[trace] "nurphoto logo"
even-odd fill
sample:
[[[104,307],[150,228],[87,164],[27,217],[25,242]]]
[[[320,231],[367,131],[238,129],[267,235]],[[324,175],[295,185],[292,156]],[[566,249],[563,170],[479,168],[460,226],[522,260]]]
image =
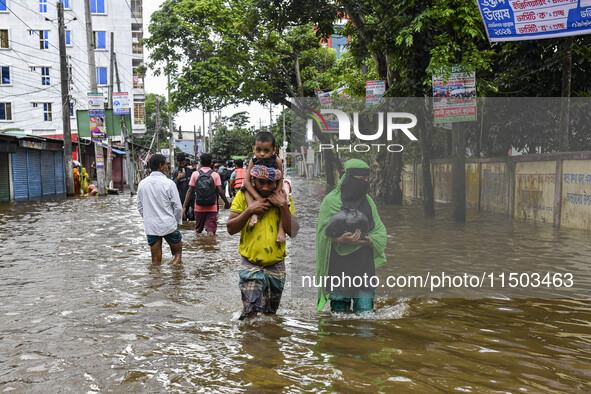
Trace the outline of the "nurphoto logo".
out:
[[[352,120],[346,112],[336,109],[321,109],[317,111],[307,107],[310,117],[307,121],[306,139],[309,141],[313,140],[313,126],[315,122],[323,132],[330,133],[338,133],[338,137],[339,141],[348,141],[350,145],[332,144],[319,144],[319,151],[330,150],[356,152],[368,152],[373,149],[379,151],[383,148],[392,153],[402,152],[404,148],[401,144],[367,143],[350,144],[352,136],[351,131],[352,128],[355,137],[360,141],[375,141],[381,138],[385,129],[387,141],[392,141],[395,135],[396,130],[400,130],[412,141],[418,141],[415,136],[410,130],[417,125],[417,119],[415,115],[405,112],[380,112],[376,113],[378,122],[377,129],[373,134],[366,134],[360,131],[359,124],[359,112],[352,112]],[[327,122],[324,115],[331,114],[337,117],[337,122]],[[337,128],[333,123],[338,123]]]

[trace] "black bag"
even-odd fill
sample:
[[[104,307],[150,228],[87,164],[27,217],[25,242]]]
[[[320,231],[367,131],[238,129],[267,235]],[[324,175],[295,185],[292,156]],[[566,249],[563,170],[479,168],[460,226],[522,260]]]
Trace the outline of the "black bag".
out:
[[[216,204],[217,200],[217,192],[213,178],[211,174],[214,170],[210,170],[206,173],[199,169],[199,175],[196,180],[195,187],[195,201],[198,206],[211,206]]]
[[[333,215],[328,222],[325,232],[328,237],[333,238],[337,238],[347,232],[354,233],[357,229],[361,229],[362,237],[367,235],[369,231],[369,221],[366,215],[362,212],[355,208],[342,207],[340,211]]]

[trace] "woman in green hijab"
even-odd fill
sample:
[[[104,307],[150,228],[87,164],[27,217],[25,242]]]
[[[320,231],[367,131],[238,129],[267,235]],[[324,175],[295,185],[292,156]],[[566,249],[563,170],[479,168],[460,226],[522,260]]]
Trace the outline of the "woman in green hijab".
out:
[[[345,173],[336,188],[325,197],[320,207],[316,237],[316,283],[319,284],[317,311],[321,310],[329,299],[332,312],[348,312],[353,300],[353,312],[358,313],[365,313],[373,311],[373,301],[375,297],[375,287],[368,283],[375,274],[375,269],[386,262],[385,249],[387,238],[386,230],[378,214],[375,203],[368,194],[370,169],[366,163],[357,159],[352,159],[344,163]],[[365,214],[369,222],[369,233],[365,237],[360,230],[346,233],[337,238],[331,238],[326,235],[326,228],[332,216],[344,207],[354,208]],[[355,282],[354,278],[364,278],[368,278],[358,287],[359,281]],[[350,278],[351,283],[343,283],[343,278]],[[342,279],[337,282],[336,277]]]

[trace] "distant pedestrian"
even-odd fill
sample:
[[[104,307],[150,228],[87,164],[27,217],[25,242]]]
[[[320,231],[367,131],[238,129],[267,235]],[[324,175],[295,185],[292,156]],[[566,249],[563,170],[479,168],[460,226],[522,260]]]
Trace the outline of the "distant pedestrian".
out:
[[[181,201],[183,205],[189,188],[189,182],[191,178],[193,171],[190,167],[187,166],[186,158],[185,154],[181,152],[182,153],[178,153],[176,158],[178,164],[177,168],[173,171],[172,179],[175,183],[177,187]],[[194,195],[190,194],[191,201],[189,201],[187,213],[187,220],[194,220]]]
[[[277,233],[280,221],[284,231],[293,238],[298,233],[299,225],[295,215],[295,207],[292,199],[287,203],[287,197],[282,189],[277,190],[277,183],[282,182],[281,172],[271,167],[257,166],[252,169],[253,185],[256,191],[263,198],[247,204],[244,191],[239,191],[233,201],[227,224],[227,230],[230,235],[241,232],[239,251],[241,258],[241,264],[239,274],[239,283],[243,304],[243,309],[240,320],[254,316],[259,312],[267,314],[275,314],[278,309],[284,287],[286,274],[284,260],[286,255],[285,242],[281,243],[276,241]],[[257,225],[253,227],[247,224],[253,214],[261,215]]]
[[[166,158],[160,154],[155,154],[150,157],[148,164],[151,171],[150,175],[141,181],[138,186],[137,195],[138,210],[144,221],[144,227],[151,250],[152,261],[153,265],[160,265],[162,258],[162,237],[166,240],[170,247],[173,257],[171,263],[175,265],[181,263],[182,247],[182,235],[178,228],[182,223],[182,207],[176,184],[166,176],[167,168]]]
[[[203,153],[200,157],[201,168],[193,173],[190,180],[188,189],[183,207],[184,217],[186,217],[187,207],[189,203],[191,195],[195,193],[195,213],[196,231],[199,235],[205,229],[208,235],[214,235],[217,230],[218,204],[218,195],[223,199],[226,209],[230,208],[230,204],[226,197],[221,185],[222,185],[219,174],[213,171],[211,167],[212,158],[210,154]]]
[[[232,173],[230,179],[231,190],[234,197],[238,192],[242,186],[246,175],[246,169],[243,168],[243,160],[239,159],[235,161],[235,168]]]

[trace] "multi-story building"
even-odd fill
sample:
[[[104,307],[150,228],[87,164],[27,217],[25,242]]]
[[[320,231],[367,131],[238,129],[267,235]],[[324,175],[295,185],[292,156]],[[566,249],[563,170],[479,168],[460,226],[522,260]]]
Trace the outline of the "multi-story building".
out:
[[[0,131],[18,131],[28,134],[59,137],[63,136],[57,11],[56,0],[0,0]],[[111,33],[114,33],[114,45],[121,85],[121,91],[130,93],[133,133],[145,133],[145,94],[143,78],[136,69],[144,64],[143,48],[140,42],[143,32],[142,0],[90,0],[94,42],[96,47],[95,58],[98,89],[108,97],[110,74],[110,57]],[[63,3],[66,28],[66,44],[71,102],[69,110],[73,140],[77,138],[76,110],[88,109],[86,95],[90,89],[85,17],[84,0],[59,0]]]

